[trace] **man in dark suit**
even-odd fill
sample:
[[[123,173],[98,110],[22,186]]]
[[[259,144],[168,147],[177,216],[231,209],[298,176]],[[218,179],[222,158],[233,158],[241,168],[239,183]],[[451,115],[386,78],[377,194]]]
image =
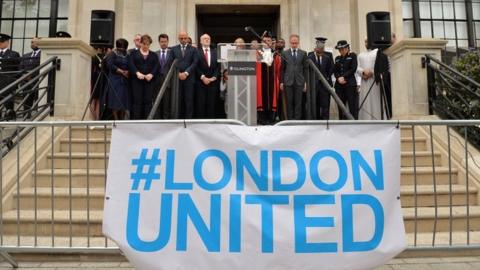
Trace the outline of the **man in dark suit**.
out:
[[[22,56],[21,65],[21,69],[26,73],[34,69],[40,65],[41,50],[38,46],[38,39],[34,37],[31,41],[31,46],[32,52],[27,53]],[[36,92],[33,87],[35,83],[32,83],[29,93],[24,105],[25,110],[33,109],[32,108],[33,105],[38,98],[38,89]],[[30,77],[26,78],[26,82],[31,82],[32,78],[37,76],[41,73],[38,71],[33,74]],[[30,117],[31,112],[27,113]]]
[[[333,85],[331,78],[333,73],[333,59],[330,55],[325,52],[325,43],[327,39],[319,37],[321,38],[317,38],[316,47],[314,51],[309,53],[309,57],[320,71],[332,88]],[[331,96],[329,91],[323,85],[319,79],[316,82],[316,92],[317,116],[317,120],[330,120],[330,104]]]
[[[180,44],[172,48],[173,57],[178,60],[177,67],[179,70],[178,77],[180,81],[179,86],[179,106],[180,118],[192,119],[194,115],[194,97],[195,71],[198,61],[197,50],[190,45],[188,43],[189,38],[187,33],[183,31],[179,33],[178,37]]]
[[[6,87],[17,79],[20,65],[20,56],[18,52],[10,50],[10,43],[11,37],[6,34],[0,34],[0,97],[2,99],[15,92],[16,89],[12,88],[7,90]],[[5,117],[8,120],[12,120],[16,118],[14,107],[14,97],[12,97],[6,102],[5,106],[6,110]]]
[[[200,44],[197,55],[198,59],[197,70],[196,74],[197,80],[197,86],[195,98],[196,100],[196,117],[202,119],[215,119],[215,106],[217,97],[219,94],[219,87],[218,80],[220,77],[220,66],[217,60],[217,52],[211,48],[211,37],[207,34],[203,34],[200,39]]]
[[[166,34],[160,34],[158,38],[160,49],[155,53],[158,55],[160,66],[155,89],[154,90],[154,102],[159,93],[159,91],[163,85],[166,77],[171,67],[174,60],[172,50],[168,47],[169,43],[169,36]],[[170,119],[171,103],[171,85],[169,84],[166,89],[162,98],[160,106],[157,111],[155,117],[157,119]]]
[[[287,116],[289,120],[301,120],[302,114],[303,93],[307,91],[306,79],[308,72],[308,59],[307,52],[299,49],[299,36],[295,34],[291,35],[289,40],[290,44],[290,49],[283,52],[282,55],[282,72],[280,88],[283,92],[284,90],[287,103]]]
[[[357,55],[350,51],[350,44],[345,40],[339,40],[336,47],[339,51],[340,55],[336,57],[334,67],[334,74],[336,79],[335,88],[337,94],[343,103],[348,106],[350,112],[355,119],[358,120],[359,108],[359,94],[357,90],[357,82],[355,76],[358,65]],[[345,115],[339,107],[340,120],[347,120]]]

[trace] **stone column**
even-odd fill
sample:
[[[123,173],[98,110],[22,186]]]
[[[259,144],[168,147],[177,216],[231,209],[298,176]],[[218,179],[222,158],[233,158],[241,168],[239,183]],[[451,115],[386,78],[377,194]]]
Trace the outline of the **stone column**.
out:
[[[42,62],[53,56],[57,56],[60,60],[60,70],[56,72],[55,93],[55,99],[54,116],[61,119],[80,120],[87,104],[90,96],[91,87],[90,83],[91,79],[91,57],[96,54],[94,49],[83,41],[78,39],[48,38],[42,38],[39,42],[39,46],[42,50],[41,60]]]
[[[391,64],[392,84],[393,116],[397,119],[415,119],[416,117],[428,115],[429,111],[428,96],[428,91],[427,72],[426,68],[422,67],[422,57],[429,54],[439,59],[441,58],[441,50],[445,48],[447,41],[435,39],[403,39],[384,52],[390,57]]]

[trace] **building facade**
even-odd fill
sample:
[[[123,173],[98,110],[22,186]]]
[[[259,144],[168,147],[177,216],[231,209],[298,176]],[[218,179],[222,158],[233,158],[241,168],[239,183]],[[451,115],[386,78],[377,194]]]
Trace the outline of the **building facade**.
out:
[[[480,0],[288,0],[101,0],[1,0],[0,23],[1,32],[13,35],[12,48],[20,52],[28,52],[31,37],[53,37],[57,31],[67,31],[74,36],[88,43],[90,36],[90,19],[92,10],[112,10],[116,13],[115,36],[130,39],[137,33],[148,33],[155,37],[161,33],[166,33],[173,38],[172,43],[176,43],[176,34],[181,30],[188,31],[195,41],[204,32],[212,33],[214,42],[233,42],[234,37],[243,37],[247,39],[254,37],[243,31],[245,26],[253,26],[260,34],[265,30],[272,31],[276,36],[285,38],[294,33],[298,33],[302,38],[301,43],[303,48],[310,49],[314,46],[314,37],[321,36],[328,37],[327,47],[333,48],[337,40],[345,39],[350,41],[355,52],[364,50],[363,41],[367,34],[366,27],[366,13],[373,11],[387,11],[391,13],[392,32],[396,34],[398,40],[411,37],[424,38],[437,38],[449,40],[445,51],[457,55],[471,48],[478,48],[480,41]]]

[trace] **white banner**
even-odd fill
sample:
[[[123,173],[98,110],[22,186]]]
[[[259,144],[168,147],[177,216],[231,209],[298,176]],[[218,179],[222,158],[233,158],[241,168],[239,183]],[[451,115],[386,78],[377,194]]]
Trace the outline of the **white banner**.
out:
[[[389,261],[407,247],[400,202],[400,130],[392,126],[333,126],[329,128],[313,126],[277,127],[253,127],[199,124],[184,126],[161,124],[118,125],[113,131],[108,173],[103,229],[105,235],[115,241],[136,269],[194,270],[239,269],[349,269],[372,269]]]

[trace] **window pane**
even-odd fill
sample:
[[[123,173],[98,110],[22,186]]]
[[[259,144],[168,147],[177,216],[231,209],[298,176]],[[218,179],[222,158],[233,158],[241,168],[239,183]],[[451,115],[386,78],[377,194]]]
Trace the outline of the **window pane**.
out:
[[[472,2],[473,8],[473,19],[476,20],[480,20],[480,2],[474,2],[473,4]]]
[[[49,0],[40,0],[40,11],[39,16],[42,17],[50,17],[51,13],[50,15],[51,1]]]
[[[420,18],[426,19],[427,18],[431,18],[430,9],[430,3],[425,1],[421,1],[419,4],[420,12]]]
[[[461,39],[459,40],[458,41],[458,46],[459,48],[463,48],[468,49],[468,40]]]
[[[466,7],[465,2],[455,2],[455,9],[456,19],[466,19]]]
[[[444,27],[444,25],[442,21],[435,21],[433,22],[434,32],[434,38],[445,38]]]
[[[29,18],[36,18],[38,14],[38,0],[31,0],[27,1],[27,12],[26,17]]]
[[[467,24],[466,22],[457,22],[457,38],[460,39],[468,39],[468,35]]]
[[[413,17],[412,6],[412,2],[408,1],[404,1],[402,2],[403,14],[403,18],[408,19],[414,18]]]
[[[12,43],[12,50],[19,52],[21,55],[23,51],[23,39],[13,39],[11,45]]]
[[[12,31],[12,21],[8,21],[4,20],[1,23],[1,32],[4,33],[10,34]]]
[[[11,36],[14,38],[23,38],[24,34],[25,20],[15,20],[14,23],[13,35]]]
[[[68,29],[68,21],[66,20],[58,20],[57,23],[57,31],[67,31]]]
[[[454,6],[452,2],[446,2],[448,3],[443,3],[443,11],[444,19],[454,19]]]
[[[58,17],[68,17],[68,8],[69,10],[68,0],[59,0]]]
[[[29,20],[25,22],[27,23],[26,24],[25,37],[28,38],[32,38],[36,36],[36,31],[37,21],[35,20]]]
[[[25,18],[25,16],[26,8],[25,3],[26,5],[25,0],[16,0],[15,7],[15,18]]]
[[[476,36],[477,39],[480,39],[480,22],[475,22]]]
[[[448,52],[449,51],[456,51],[456,40],[448,40],[448,42],[446,46]]]
[[[28,53],[28,52],[32,51],[30,46],[31,44],[31,39],[25,39],[24,42],[24,49],[23,54]]]
[[[454,39],[456,38],[455,31],[455,26],[454,22],[445,22],[445,37],[449,39]]]
[[[413,22],[414,21],[404,21],[403,24],[404,37],[406,38],[410,38],[414,37]]]
[[[432,36],[431,27],[431,23],[428,21],[422,21],[421,24],[421,37],[424,38],[431,38]]]
[[[432,7],[432,18],[435,19],[442,19],[443,17],[442,3],[440,2],[433,2],[431,3]]]
[[[49,35],[49,21],[47,20],[39,20],[38,23],[38,37],[48,37]]]
[[[13,16],[13,9],[14,11],[13,5],[13,1],[9,1],[5,0],[3,1],[2,2],[2,14],[1,18],[12,18]]]

